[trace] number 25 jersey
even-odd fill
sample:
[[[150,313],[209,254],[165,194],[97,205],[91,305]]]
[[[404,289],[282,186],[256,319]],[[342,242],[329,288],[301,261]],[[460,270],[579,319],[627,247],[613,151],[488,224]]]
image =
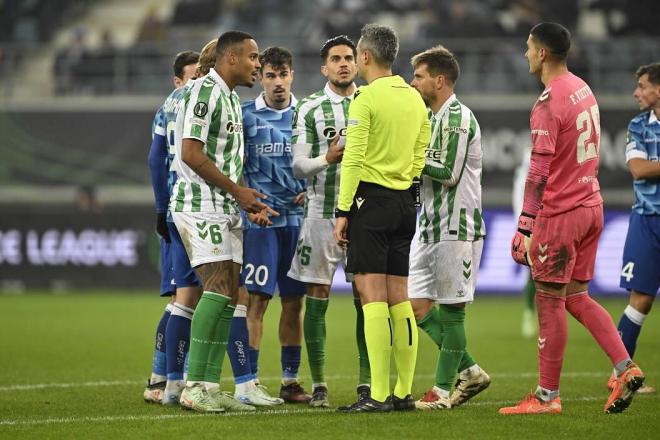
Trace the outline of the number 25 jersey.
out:
[[[556,215],[579,206],[595,206],[602,203],[598,178],[600,135],[600,120],[598,104],[589,86],[579,77],[568,72],[553,79],[539,97],[532,110],[530,120],[532,148],[533,153],[553,156],[550,166],[550,171],[543,197],[541,214],[547,216]]]

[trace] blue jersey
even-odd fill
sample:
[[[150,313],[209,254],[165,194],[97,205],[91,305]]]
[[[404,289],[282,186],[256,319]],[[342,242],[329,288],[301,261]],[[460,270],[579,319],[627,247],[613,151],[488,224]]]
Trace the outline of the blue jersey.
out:
[[[660,122],[653,111],[651,110],[642,113],[633,118],[628,127],[628,137],[626,149],[626,161],[636,158],[639,158],[655,162],[659,161],[660,151]],[[633,211],[639,214],[648,215],[660,215],[660,179],[648,179],[634,180],[635,202],[633,206]]]
[[[152,126],[152,150],[150,154],[150,164],[152,172],[152,182],[156,199],[157,212],[168,212],[168,221],[172,221],[168,208],[170,198],[173,186],[177,179],[176,172],[171,169],[175,154],[174,131],[180,101],[190,87],[192,79],[186,85],[174,90],[167,98],[156,114]],[[154,169],[161,166],[160,170]]]
[[[243,174],[246,185],[268,196],[264,202],[280,213],[280,217],[271,217],[272,227],[300,226],[304,212],[303,207],[292,202],[296,196],[304,191],[304,181],[294,178],[292,168],[292,149],[291,144],[292,118],[296,103],[295,99],[292,95],[290,107],[282,110],[277,110],[267,107],[263,92],[256,100],[247,102],[242,105],[243,123],[245,142],[245,156]],[[244,224],[246,229],[260,227],[246,220]]]

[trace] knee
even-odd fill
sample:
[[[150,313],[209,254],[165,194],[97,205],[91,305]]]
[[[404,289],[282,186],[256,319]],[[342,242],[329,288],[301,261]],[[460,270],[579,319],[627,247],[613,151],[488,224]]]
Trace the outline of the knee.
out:
[[[655,297],[651,295],[644,294],[633,290],[631,293],[630,304],[634,309],[643,314],[648,314],[651,310]]]

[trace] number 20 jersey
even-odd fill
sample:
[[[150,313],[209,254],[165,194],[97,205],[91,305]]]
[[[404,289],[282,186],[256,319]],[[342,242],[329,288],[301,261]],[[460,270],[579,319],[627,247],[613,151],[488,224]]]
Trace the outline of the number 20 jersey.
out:
[[[532,152],[552,156],[549,175],[542,202],[542,215],[550,216],[562,213],[579,206],[594,206],[602,204],[598,179],[598,174],[600,139],[600,120],[598,104],[589,86],[580,78],[568,71],[552,80],[538,98],[532,110],[530,119]]]

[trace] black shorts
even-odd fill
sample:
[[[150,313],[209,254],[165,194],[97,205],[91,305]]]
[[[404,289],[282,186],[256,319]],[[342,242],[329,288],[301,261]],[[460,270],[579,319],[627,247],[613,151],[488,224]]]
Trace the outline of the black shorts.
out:
[[[400,276],[408,276],[409,266],[410,244],[415,233],[416,223],[416,212],[412,195],[409,190],[392,190],[373,183],[360,182],[356,192],[350,212],[348,231],[349,245],[347,259],[347,272],[356,274],[365,273],[379,273]]]

